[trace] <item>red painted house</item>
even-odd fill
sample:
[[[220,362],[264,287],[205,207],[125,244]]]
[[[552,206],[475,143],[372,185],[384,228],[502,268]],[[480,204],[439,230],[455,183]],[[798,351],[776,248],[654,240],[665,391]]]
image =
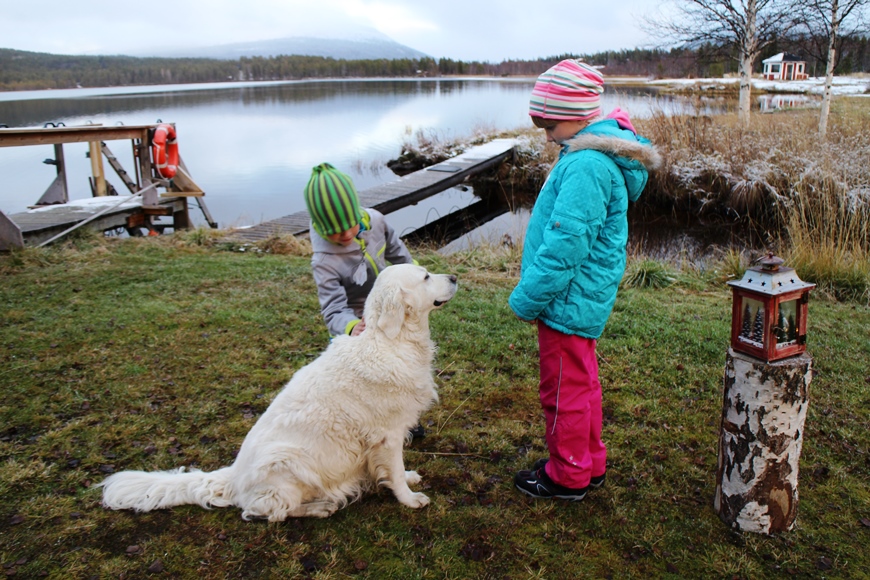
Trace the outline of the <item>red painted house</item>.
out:
[[[762,75],[765,80],[781,80],[785,81],[796,80],[804,80],[808,78],[806,71],[806,62],[798,57],[787,53],[780,53],[767,59],[763,60],[763,71]]]

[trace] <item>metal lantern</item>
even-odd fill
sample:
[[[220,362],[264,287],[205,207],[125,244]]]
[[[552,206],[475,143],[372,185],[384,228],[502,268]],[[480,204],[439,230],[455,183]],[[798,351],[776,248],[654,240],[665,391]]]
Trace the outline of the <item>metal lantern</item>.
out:
[[[748,269],[740,281],[728,282],[732,289],[733,299],[731,345],[732,349],[769,362],[797,355],[806,351],[806,334],[809,291],[816,285],[801,281],[793,268],[782,267],[783,260],[771,254],[759,261],[759,266]]]

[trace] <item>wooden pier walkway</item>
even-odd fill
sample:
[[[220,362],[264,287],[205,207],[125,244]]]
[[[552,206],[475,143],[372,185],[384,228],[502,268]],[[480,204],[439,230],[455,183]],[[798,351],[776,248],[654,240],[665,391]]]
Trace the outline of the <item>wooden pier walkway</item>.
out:
[[[496,166],[513,155],[516,140],[512,139],[496,139],[480,146],[476,146],[458,156],[407,175],[394,182],[386,183],[359,192],[360,203],[364,207],[369,207],[386,214],[416,203],[433,195],[463,182],[470,176]],[[230,237],[250,242],[259,242],[274,236],[285,235],[300,236],[309,233],[310,219],[307,211],[302,211],[251,227],[232,230]]]
[[[69,127],[49,125],[42,128],[0,128],[0,147],[54,145],[55,158],[45,161],[56,167],[57,176],[42,196],[28,211],[7,215],[0,210],[0,251],[17,247],[36,246],[51,242],[85,224],[91,229],[103,231],[123,228],[133,236],[145,229],[152,233],[160,232],[164,226],[153,221],[160,216],[171,216],[174,230],[191,227],[187,198],[194,197],[210,226],[217,227],[202,199],[204,192],[191,178],[180,155],[175,162],[179,165],[173,179],[164,178],[154,166],[151,158],[153,151],[152,134],[159,125],[113,126],[89,125]],[[69,201],[63,145],[69,143],[90,143],[89,153],[93,175],[91,183],[94,197],[82,200]],[[135,166],[131,175],[125,171],[105,142],[116,140],[128,140],[132,142]],[[105,179],[103,156],[119,176],[131,195],[116,195]],[[157,187],[166,189],[164,193],[158,193]]]
[[[172,216],[176,217],[175,228],[180,227],[179,223],[188,223],[186,199],[177,197],[160,199],[155,206],[143,206],[143,198],[124,195],[95,197],[72,201],[67,203],[32,208],[25,212],[9,215],[8,219],[15,225],[20,232],[19,246],[38,246],[79,223],[88,221],[90,229],[102,231],[123,228],[129,230],[135,226],[146,227],[144,216]]]

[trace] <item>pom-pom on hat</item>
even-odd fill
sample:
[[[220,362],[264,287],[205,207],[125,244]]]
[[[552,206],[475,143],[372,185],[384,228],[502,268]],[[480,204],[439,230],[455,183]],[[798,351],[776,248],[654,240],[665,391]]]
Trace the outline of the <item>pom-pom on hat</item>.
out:
[[[600,112],[600,96],[603,91],[604,79],[598,71],[589,65],[573,59],[567,59],[558,63],[539,76],[533,89],[530,101],[530,116],[559,121],[570,120],[584,120],[597,116]]]
[[[310,179],[304,190],[306,205],[316,232],[324,237],[348,230],[359,224],[363,218],[356,190],[351,178],[328,163],[323,163],[313,168]]]

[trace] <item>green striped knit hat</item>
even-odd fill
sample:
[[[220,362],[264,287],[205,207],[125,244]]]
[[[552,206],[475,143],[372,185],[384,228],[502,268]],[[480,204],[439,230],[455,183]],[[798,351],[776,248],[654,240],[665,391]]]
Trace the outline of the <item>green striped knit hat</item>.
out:
[[[336,169],[330,163],[323,163],[313,168],[311,177],[305,188],[305,201],[314,228],[317,233],[324,237],[342,232],[351,229],[362,221],[362,214],[356,190],[350,177],[344,173]]]

